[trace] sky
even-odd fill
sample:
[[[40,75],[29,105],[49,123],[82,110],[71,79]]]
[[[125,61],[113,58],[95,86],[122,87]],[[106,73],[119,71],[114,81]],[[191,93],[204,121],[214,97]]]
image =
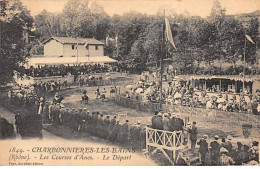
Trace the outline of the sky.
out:
[[[121,15],[126,12],[133,11],[149,14],[149,15],[156,14],[159,9],[166,9],[166,16],[168,11],[175,11],[179,14],[188,13],[193,16],[199,16],[204,17],[208,16],[212,7],[214,0],[91,0],[90,4],[95,1],[104,7],[105,11],[111,16],[115,14]],[[44,9],[50,12],[61,12],[63,8],[68,0],[21,0],[26,7],[30,10],[32,15],[34,16],[40,13]],[[222,6],[226,8],[226,14],[236,14],[253,12],[260,9],[260,0],[219,0]]]

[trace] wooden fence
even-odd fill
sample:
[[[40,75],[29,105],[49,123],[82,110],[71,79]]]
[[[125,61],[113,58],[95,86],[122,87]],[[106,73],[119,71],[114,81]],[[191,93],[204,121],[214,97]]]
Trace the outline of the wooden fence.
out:
[[[178,152],[186,147],[186,145],[184,145],[184,136],[182,131],[176,131],[172,132],[161,130],[154,129],[147,127],[146,128],[146,149],[151,155],[157,152],[157,151],[161,151],[164,155],[170,162],[173,166],[175,162],[176,164],[178,153]]]
[[[154,114],[155,112],[160,110],[160,103],[144,102],[137,100],[129,98],[126,98],[126,97],[119,94],[116,94],[115,97],[115,103],[120,106],[137,110],[138,111],[142,111],[152,113]]]

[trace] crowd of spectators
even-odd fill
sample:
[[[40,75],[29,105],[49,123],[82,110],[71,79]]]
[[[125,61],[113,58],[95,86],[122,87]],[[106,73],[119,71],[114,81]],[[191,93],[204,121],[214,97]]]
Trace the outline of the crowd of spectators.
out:
[[[28,76],[35,77],[41,77],[58,76],[73,75],[77,75],[93,73],[97,73],[114,72],[118,71],[118,69],[116,65],[110,65],[92,64],[86,64],[82,65],[73,66],[67,65],[61,65],[55,66],[57,65],[51,66],[47,65],[35,67],[36,68],[30,67],[30,68],[25,70],[25,74]]]
[[[198,107],[210,109],[215,109],[223,111],[236,112],[240,111],[242,112],[246,112],[255,114],[259,114],[260,110],[260,90],[258,89],[256,90],[256,94],[254,97],[251,95],[246,95],[242,92],[238,94],[226,92],[216,92],[214,93],[206,91],[198,91],[189,85],[184,85],[177,81],[168,82],[168,84],[164,84],[162,88],[162,97],[159,83],[157,82],[150,81],[146,79],[142,79],[138,82],[125,87],[130,87],[125,93],[125,97],[146,102],[160,102],[161,97],[167,108],[172,109],[174,105],[179,105],[191,107]]]
[[[142,126],[139,120],[133,125],[129,125],[129,120],[125,119],[125,121],[119,120],[118,115],[109,115],[105,112],[102,113],[98,112],[89,112],[86,108],[82,109],[68,108],[63,107],[59,104],[53,104],[49,105],[47,109],[43,112],[43,116],[46,123],[51,123],[56,126],[63,126],[68,128],[75,132],[83,133],[87,133],[90,135],[110,141],[120,145],[129,146],[133,148],[140,149],[145,147],[145,129],[143,124]]]
[[[168,131],[172,132],[176,131],[180,131],[184,138],[183,140],[183,144],[188,143],[188,138],[191,145],[188,145],[190,149],[189,150],[191,154],[194,154],[196,148],[199,151],[201,160],[203,166],[232,165],[255,165],[259,164],[259,141],[253,141],[250,145],[247,143],[243,143],[243,141],[239,141],[235,142],[232,137],[233,136],[229,135],[220,139],[218,135],[215,135],[213,139],[209,139],[207,135],[203,135],[202,139],[197,139],[198,132],[198,128],[196,126],[196,122],[187,122],[185,125],[183,120],[179,114],[171,113],[173,114],[160,112],[151,118],[152,123],[151,127],[154,129]],[[167,142],[162,140],[167,138],[162,138],[161,142]],[[154,135],[157,137],[157,134]],[[189,133],[189,135],[186,134]],[[159,143],[157,144],[163,144]]]
[[[98,112],[91,112],[86,109],[65,108],[61,103],[62,101],[62,97],[56,94],[52,103],[45,101],[43,97],[31,97],[28,102],[21,98],[16,98],[16,100],[10,100],[10,105],[15,105],[15,109],[22,108],[16,116],[16,129],[19,134],[22,131],[23,127],[21,123],[19,123],[19,115],[28,114],[37,114],[42,116],[43,122],[48,124],[50,123],[55,126],[62,126],[74,132],[81,133],[85,133],[125,146],[130,146],[139,150],[145,148],[145,126],[139,121],[132,125],[129,124],[129,120],[126,119],[122,122],[116,114],[109,115],[105,112],[102,113]],[[241,142],[237,142],[237,149],[231,141],[232,137],[229,136],[220,142],[218,136],[215,136],[213,141],[209,142],[207,137],[205,134],[202,139],[198,141],[196,136],[199,131],[189,123],[185,127],[183,119],[180,118],[180,114],[173,114],[159,112],[152,119],[151,128],[162,130],[173,132],[171,131],[181,131],[184,133],[190,133],[191,147],[191,152],[194,152],[195,144],[199,144],[199,152],[201,153],[202,165],[241,165],[248,164],[253,165],[258,162],[259,151],[258,148],[258,142],[254,141],[250,146]]]
[[[199,151],[201,155],[201,160],[203,165],[211,165],[215,166],[219,165],[223,166],[230,165],[258,165],[259,163],[259,143],[258,141],[254,141],[249,145],[241,141],[237,141],[235,144],[233,140],[232,141],[233,137],[229,135],[220,139],[218,135],[215,135],[213,140],[211,141],[208,140],[208,136],[204,135],[197,143],[199,146]]]

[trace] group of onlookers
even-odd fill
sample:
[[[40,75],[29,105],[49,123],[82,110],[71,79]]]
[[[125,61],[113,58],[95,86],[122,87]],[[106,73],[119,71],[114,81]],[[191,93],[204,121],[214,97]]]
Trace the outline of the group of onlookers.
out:
[[[257,141],[253,141],[250,146],[246,144],[239,141],[235,144],[238,144],[235,146],[233,141],[233,137],[229,135],[225,138],[220,139],[218,135],[214,135],[214,140],[210,141],[208,141],[208,136],[203,134],[203,138],[198,141],[197,143],[199,146],[199,151],[201,155],[201,160],[203,165],[215,165],[213,166],[220,165],[258,165],[259,163],[259,142]]]
[[[143,149],[145,145],[145,131],[144,125],[141,125],[140,121],[133,125],[129,125],[129,120],[125,119],[125,120],[122,124],[117,115],[109,115],[105,113],[95,112],[90,113],[86,108],[82,109],[69,108],[61,107],[59,103],[50,105],[48,109],[43,113],[44,121],[46,123],[51,123],[56,126],[64,126],[70,129],[75,132],[84,133],[98,137],[107,140],[123,145],[131,146],[139,149],[142,147]]]
[[[183,86],[177,82],[169,82],[168,85],[164,84],[162,90],[162,95],[161,92],[160,85],[155,82],[150,82],[147,80],[142,80],[133,85],[130,89],[125,92],[125,97],[145,102],[160,102],[161,98],[166,105],[170,110],[175,105],[179,105],[193,107],[198,107],[210,109],[215,109],[223,111],[235,112],[239,111],[251,113],[255,114],[259,114],[260,110],[260,90],[257,88],[255,96],[250,95],[246,95],[241,92],[240,94],[236,94],[227,92],[217,93],[209,93],[206,91],[198,91],[188,86]]]
[[[36,68],[30,67],[30,68],[25,70],[25,74],[32,77],[40,77],[59,76],[63,76],[71,74],[72,75],[76,75],[92,73],[102,73],[110,71],[115,71],[117,70],[116,66],[112,65],[107,66],[109,65],[93,64],[86,64],[82,65],[77,65],[73,66],[67,65],[57,65],[51,66],[47,65],[35,67]]]

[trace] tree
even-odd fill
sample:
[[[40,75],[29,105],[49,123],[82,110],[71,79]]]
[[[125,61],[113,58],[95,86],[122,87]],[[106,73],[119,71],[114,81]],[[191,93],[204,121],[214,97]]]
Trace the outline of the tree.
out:
[[[246,50],[246,62],[252,64],[256,63],[257,55],[257,46],[259,46],[259,23],[258,18],[254,17],[256,18],[252,18],[249,20],[248,27],[246,27],[244,28],[247,35],[249,35],[253,40],[255,44],[250,43],[252,42],[247,41]]]
[[[35,16],[35,21],[34,19],[36,29],[36,33],[41,40],[45,40],[53,36],[61,36],[64,34],[61,30],[61,16],[62,15],[58,14],[51,13],[45,10],[44,9],[41,13]]]
[[[9,0],[0,1],[1,11],[0,20],[1,34],[0,39],[1,37],[0,46],[0,83],[3,83],[9,80],[13,77],[13,71],[21,72],[22,66],[25,62],[26,59],[29,55],[28,48],[27,50],[26,36],[23,36],[32,28],[33,20],[32,16],[31,16],[29,11],[25,8],[19,0],[15,0],[7,1]]]

